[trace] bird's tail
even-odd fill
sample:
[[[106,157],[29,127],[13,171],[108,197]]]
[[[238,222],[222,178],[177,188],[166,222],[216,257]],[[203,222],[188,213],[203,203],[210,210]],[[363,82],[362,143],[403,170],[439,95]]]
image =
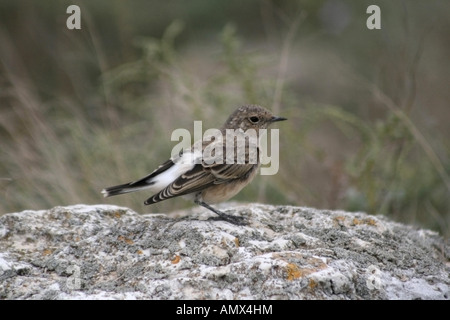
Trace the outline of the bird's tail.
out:
[[[151,189],[155,192],[158,192],[163,189],[166,185],[162,186],[157,184],[158,180],[157,176],[171,168],[175,163],[170,159],[169,159],[150,174],[136,181],[114,186],[103,189],[101,192],[104,196],[104,197],[108,197],[146,189]]]
[[[128,193],[137,191],[149,188],[153,184],[144,184],[146,185],[140,184],[130,183],[126,183],[124,184],[118,185],[106,188],[101,191],[104,197],[116,196],[116,195]]]

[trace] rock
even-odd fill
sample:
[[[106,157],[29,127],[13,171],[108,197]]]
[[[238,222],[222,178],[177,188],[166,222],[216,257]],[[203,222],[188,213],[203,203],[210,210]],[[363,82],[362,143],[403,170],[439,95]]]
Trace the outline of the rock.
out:
[[[247,226],[236,226],[223,221],[205,220],[214,215],[200,207],[183,213],[176,218],[160,214],[140,215],[126,208],[106,205],[57,207],[50,210],[28,211],[3,215],[0,219],[0,299],[449,299],[449,284],[450,252],[448,243],[435,232],[419,229],[393,222],[382,216],[372,216],[361,213],[320,210],[300,207],[251,204],[231,208],[225,203],[226,212],[246,217],[251,223]]]

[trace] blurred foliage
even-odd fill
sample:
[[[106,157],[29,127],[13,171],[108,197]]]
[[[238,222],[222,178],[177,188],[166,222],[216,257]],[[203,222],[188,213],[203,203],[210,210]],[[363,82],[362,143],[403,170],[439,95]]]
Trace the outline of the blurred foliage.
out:
[[[280,172],[274,176],[259,176],[234,199],[241,201],[301,205],[332,209],[356,210],[391,216],[398,220],[434,229],[448,236],[450,232],[450,146],[449,111],[450,3],[446,1],[376,1],[382,11],[382,30],[371,31],[366,28],[366,9],[373,1],[328,0],[324,1],[209,1],[205,0],[179,1],[21,1],[3,0],[0,6],[0,213],[80,203],[112,203],[130,207],[139,212],[167,212],[193,205],[182,200],[172,200],[144,208],[145,191],[104,200],[99,192],[104,187],[137,179],[148,173],[167,158],[176,142],[169,141],[172,130],[182,127],[193,131],[193,120],[203,120],[203,130],[220,126],[237,106],[249,103],[261,104],[290,119],[276,126],[280,129]],[[68,4],[80,4],[82,15],[82,30],[66,30]]]

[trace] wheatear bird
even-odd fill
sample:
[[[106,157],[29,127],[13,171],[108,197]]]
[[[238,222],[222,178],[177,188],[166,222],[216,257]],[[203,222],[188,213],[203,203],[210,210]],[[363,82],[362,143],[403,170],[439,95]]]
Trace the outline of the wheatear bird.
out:
[[[178,196],[188,196],[196,203],[216,213],[221,219],[237,225],[245,224],[243,218],[226,214],[210,206],[209,203],[216,203],[225,201],[232,197],[253,180],[260,165],[258,143],[250,139],[246,140],[244,149],[238,150],[239,144],[236,137],[230,137],[226,133],[230,129],[242,135],[249,131],[256,132],[259,138],[260,129],[266,129],[271,123],[279,121],[286,120],[286,118],[274,116],[269,110],[257,105],[246,105],[240,107],[232,113],[220,130],[221,137],[214,139],[198,141],[187,150],[183,151],[178,155],[166,161],[150,174],[136,181],[107,188],[101,191],[107,197],[147,189],[154,195],[143,202],[147,205],[155,203]],[[214,150],[207,160],[203,154],[208,150]],[[245,158],[238,161],[239,150]],[[226,145],[230,144],[235,147],[227,149]]]

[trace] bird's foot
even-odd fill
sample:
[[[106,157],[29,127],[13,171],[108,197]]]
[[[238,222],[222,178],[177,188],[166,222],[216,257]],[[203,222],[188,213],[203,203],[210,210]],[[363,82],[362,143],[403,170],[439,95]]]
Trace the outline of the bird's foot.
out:
[[[220,214],[216,212],[219,210],[216,210],[215,213],[218,214],[218,217],[212,217],[207,220],[224,221],[225,221],[235,225],[242,226],[248,225],[249,224],[247,220],[244,217],[229,215],[222,212]]]
[[[221,220],[226,221],[233,224],[241,226],[246,225],[248,225],[248,221],[244,218],[242,217],[229,215],[222,212],[212,207],[206,203],[202,201],[197,200],[196,203],[210,210],[218,215],[220,217],[212,218],[208,219],[211,220]]]

